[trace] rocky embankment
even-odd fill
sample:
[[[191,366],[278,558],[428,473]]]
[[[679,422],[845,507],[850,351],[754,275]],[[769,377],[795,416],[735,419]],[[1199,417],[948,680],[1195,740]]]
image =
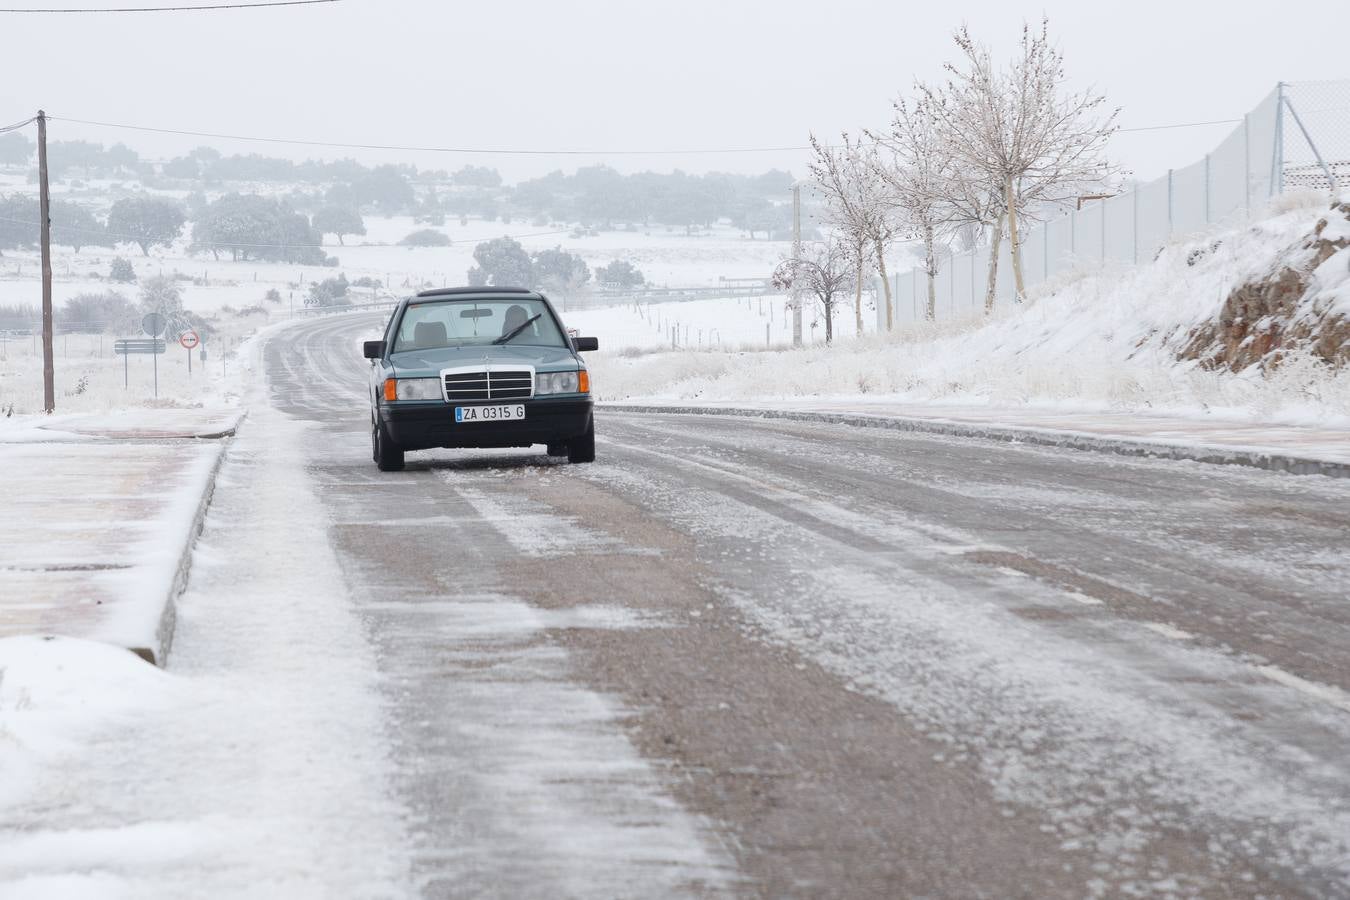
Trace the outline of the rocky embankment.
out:
[[[1304,351],[1329,366],[1340,368],[1350,363],[1350,201],[1339,201],[1316,224],[1312,232],[1292,248],[1280,266],[1269,276],[1240,284],[1230,291],[1215,319],[1192,331],[1181,357],[1196,360],[1208,367],[1240,371],[1254,365],[1272,369],[1291,352]]]

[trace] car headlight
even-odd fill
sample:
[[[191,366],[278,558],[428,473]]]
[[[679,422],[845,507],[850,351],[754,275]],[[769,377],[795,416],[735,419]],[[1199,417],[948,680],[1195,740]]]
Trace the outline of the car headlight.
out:
[[[563,393],[576,393],[582,391],[580,373],[576,371],[569,372],[547,373],[536,374],[535,395]]]
[[[401,378],[396,380],[396,396],[398,400],[438,400],[443,398],[440,378],[433,377],[431,378],[415,378],[405,379]]]

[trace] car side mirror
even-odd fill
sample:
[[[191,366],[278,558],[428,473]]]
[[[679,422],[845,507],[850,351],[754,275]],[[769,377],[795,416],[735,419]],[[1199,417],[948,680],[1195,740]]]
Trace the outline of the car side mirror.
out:
[[[364,357],[370,360],[376,360],[384,357],[387,343],[383,340],[376,340],[374,341],[365,341],[363,344],[363,351]]]
[[[598,351],[599,347],[598,339],[593,337],[576,337],[571,339],[574,350],[578,352],[591,351]]]

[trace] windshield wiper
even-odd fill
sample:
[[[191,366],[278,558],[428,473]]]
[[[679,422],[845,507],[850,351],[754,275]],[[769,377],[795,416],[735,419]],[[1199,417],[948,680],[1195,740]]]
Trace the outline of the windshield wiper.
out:
[[[522,332],[530,325],[542,317],[542,313],[533,316],[522,323],[511,331],[492,341],[493,345],[504,344]]]

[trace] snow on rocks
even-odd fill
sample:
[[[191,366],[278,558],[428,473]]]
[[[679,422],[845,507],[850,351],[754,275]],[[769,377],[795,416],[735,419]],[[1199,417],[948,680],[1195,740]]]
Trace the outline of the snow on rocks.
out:
[[[1350,294],[1343,289],[1350,273],[1350,204],[1338,203],[1306,233],[1289,245],[1273,239],[1270,247],[1279,249],[1267,273],[1239,284],[1231,290],[1217,315],[1192,333],[1182,358],[1199,360],[1203,365],[1240,371],[1255,364],[1275,368],[1290,354],[1305,349],[1313,359],[1335,367],[1350,361],[1350,311],[1339,307]]]

